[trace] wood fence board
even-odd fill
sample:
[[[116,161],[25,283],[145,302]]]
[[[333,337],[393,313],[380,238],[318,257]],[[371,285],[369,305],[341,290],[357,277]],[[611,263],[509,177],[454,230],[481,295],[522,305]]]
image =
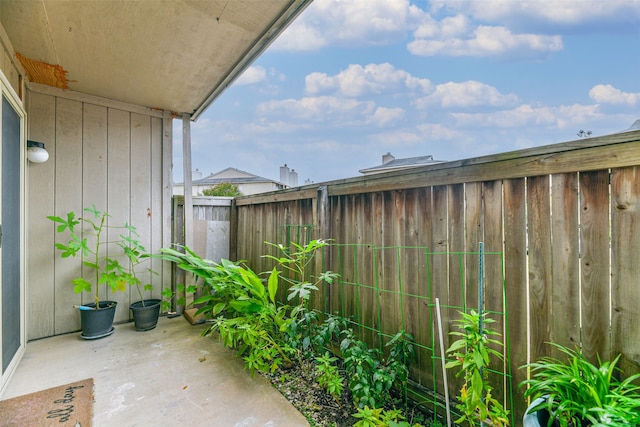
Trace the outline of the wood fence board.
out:
[[[484,263],[484,284],[483,297],[485,310],[490,313],[489,317],[495,321],[489,328],[501,334],[500,338],[493,337],[502,342],[502,346],[497,346],[493,348],[503,354],[503,361],[493,359],[490,368],[497,372],[507,372],[508,354],[508,347],[505,314],[503,287],[504,283],[502,255],[503,234],[502,219],[502,181],[497,181],[483,182],[481,191],[483,207],[482,224],[482,239],[484,243],[485,256]],[[510,409],[510,404],[508,397],[508,379],[505,375],[500,378],[492,375],[491,384],[494,389],[494,394],[503,404],[505,408]]]
[[[357,246],[347,246],[343,248],[341,260],[341,274],[344,285],[341,294],[341,308],[344,312],[344,316],[349,317],[349,316],[358,314],[360,301],[356,299],[356,287],[357,277],[355,276],[356,270],[356,263],[354,257],[354,250],[357,254]],[[344,210],[342,227],[346,230],[351,230],[350,241],[357,241],[360,232],[356,215],[358,202],[354,199],[358,196],[350,195],[343,198],[343,204]]]
[[[339,301],[342,290],[344,287],[342,275],[342,270],[340,266],[341,248],[330,251],[331,257],[329,261],[331,269],[341,275],[339,281],[336,285],[329,288],[329,305],[325,307],[326,311],[333,314],[339,310],[340,306]],[[335,239],[335,243],[339,245],[343,243],[345,238],[341,225],[342,196],[337,198],[330,198],[329,217],[331,218],[330,229],[331,236]]]
[[[552,303],[551,254],[550,211],[550,190],[549,175],[527,178],[528,251],[529,255],[529,292],[530,334],[531,338],[530,345],[530,358],[537,361],[540,357],[550,355],[550,349],[547,343],[551,326],[548,319],[553,319]]]
[[[581,252],[580,257],[581,269],[573,268],[564,272],[566,276],[573,277],[579,270],[581,275],[581,294],[582,328],[580,339],[581,347],[584,355],[592,362],[596,362],[598,354],[607,360],[611,358],[610,325],[611,306],[609,301],[610,283],[610,274],[609,255],[610,241],[609,232],[610,228],[609,209],[610,205],[609,196],[609,170],[580,173],[580,244]],[[569,295],[561,295],[560,298],[574,300],[574,292]]]
[[[637,324],[640,317],[640,288],[637,284],[638,280],[637,266],[640,249],[640,196],[637,190],[640,186],[640,168],[636,167],[613,169],[611,178],[612,194],[612,266],[613,270],[612,279],[612,355],[622,354],[619,365],[625,377],[640,370],[640,336],[637,332]]]
[[[465,298],[466,290],[465,275],[465,223],[464,218],[465,212],[464,208],[465,188],[464,184],[448,185],[447,211],[448,233],[449,272],[448,279],[448,298],[447,302],[448,310],[447,335],[454,331],[460,331],[459,326],[456,322],[462,318],[460,313],[467,310]],[[453,396],[457,395],[463,384],[463,378],[450,375],[449,380],[449,393]],[[456,338],[450,336],[447,345],[447,349]]]
[[[376,237],[377,228],[380,220],[377,206],[374,197],[368,193],[359,196],[359,200],[361,207],[361,212],[363,219],[363,238],[362,242],[357,242],[357,257],[359,261],[358,266],[358,286],[356,296],[359,302],[357,315],[360,324],[364,324],[363,319],[364,314],[373,309],[373,302],[375,301],[373,287],[375,283],[375,272],[374,265],[376,254],[374,248]],[[359,332],[362,333],[362,327]]]
[[[511,370],[515,387],[526,378],[526,371],[519,368],[528,362],[527,278],[526,252],[525,179],[520,179],[503,180],[504,202],[504,238],[506,298],[506,308],[508,312],[507,329],[509,339],[511,359]],[[527,407],[523,397],[523,389],[514,389],[514,404],[513,411],[516,417],[521,417]]]
[[[431,282],[432,294],[435,302],[435,298],[438,298],[441,306],[442,334],[444,350],[448,349],[450,344],[449,340],[450,322],[449,311],[447,307],[449,299],[448,291],[449,278],[448,259],[448,231],[447,202],[448,186],[433,187],[431,217],[432,236],[433,240],[431,244],[433,251],[430,260]],[[444,384],[443,375],[439,370],[433,373],[436,378],[436,391],[444,396]],[[434,341],[434,357],[440,362],[441,348],[439,342],[439,334],[436,334]],[[437,331],[436,317],[434,315],[434,326]],[[440,363],[435,363],[438,368]]]
[[[406,218],[404,211],[405,197],[403,190],[387,192],[388,196],[385,200],[386,209],[385,226],[389,228],[385,234],[389,238],[385,242],[385,247],[383,251],[382,279],[379,283],[381,310],[381,319],[380,330],[383,335],[393,335],[399,330],[403,321],[404,314],[401,310],[401,297],[398,292],[402,287],[402,274],[404,269],[399,260],[399,248],[403,245],[404,237],[404,225]],[[384,337],[379,345],[383,346],[388,339]]]
[[[580,305],[579,290],[580,282],[579,273],[578,234],[578,185],[576,173],[556,174],[551,177],[552,191],[551,234],[553,239],[552,244],[552,264],[551,268],[552,282],[552,294],[551,301],[553,320],[550,324],[550,341],[572,348],[580,342]],[[554,348],[550,348],[550,354],[554,357],[560,357],[559,352]]]
[[[414,338],[419,345],[414,347],[416,351],[416,361],[413,365],[413,369],[419,372],[416,379],[421,386],[431,387],[433,383],[433,373],[431,369],[432,364],[433,320],[431,316],[432,310],[429,309],[429,303],[433,303],[430,280],[429,259],[428,253],[431,249],[430,245],[432,241],[432,229],[431,214],[432,198],[431,187],[416,190],[416,216],[417,246],[416,255],[418,259],[416,264],[420,266],[414,288],[409,288],[417,296],[414,298],[418,315],[409,332],[413,334]]]
[[[418,210],[420,192],[417,190],[408,190],[405,192],[404,213],[406,220],[404,225],[402,245],[408,249],[401,252],[402,258],[401,262],[402,270],[403,283],[401,298],[401,309],[404,313],[403,323],[400,326],[403,330],[415,337],[418,333],[418,329],[421,325],[420,321],[421,317],[421,300],[415,296],[420,292],[420,272],[424,263],[423,251],[418,248],[420,244],[419,239],[419,230],[418,219],[420,218]],[[416,367],[415,361],[411,361],[410,368],[412,377],[416,378],[420,378],[420,372]],[[413,350],[418,350],[415,346]]]
[[[479,281],[479,256],[476,254],[479,249],[479,244],[483,239],[483,223],[482,218],[483,214],[482,197],[482,184],[478,182],[474,182],[465,184],[465,204],[464,202],[465,214],[464,218],[465,226],[464,238],[465,240],[465,269],[464,273],[465,287],[465,293],[464,300],[467,307],[477,310],[479,299],[478,289]]]

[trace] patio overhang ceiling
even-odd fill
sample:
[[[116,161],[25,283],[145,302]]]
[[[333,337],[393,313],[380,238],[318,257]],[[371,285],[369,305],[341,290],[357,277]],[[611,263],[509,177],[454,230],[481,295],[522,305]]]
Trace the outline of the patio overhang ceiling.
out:
[[[98,1],[58,0],[1,0],[0,5],[1,22],[31,81],[124,102],[190,115],[194,120],[248,67],[312,0],[120,0]]]

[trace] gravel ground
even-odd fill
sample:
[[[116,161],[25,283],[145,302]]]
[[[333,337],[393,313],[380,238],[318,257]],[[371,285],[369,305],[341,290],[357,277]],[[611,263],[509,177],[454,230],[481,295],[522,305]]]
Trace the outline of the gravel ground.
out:
[[[339,402],[323,390],[315,380],[315,372],[313,364],[308,361],[303,361],[289,369],[270,374],[263,374],[308,420],[312,427],[351,427],[357,420],[350,415],[356,412],[352,405],[349,391],[345,388]]]
[[[339,402],[326,392],[317,384],[314,366],[312,362],[304,360],[289,369],[269,374],[262,374],[277,389],[306,417],[312,427],[352,427],[358,420],[351,415],[358,412],[353,406],[350,390],[345,386]],[[424,422],[420,425],[431,426],[430,422]]]

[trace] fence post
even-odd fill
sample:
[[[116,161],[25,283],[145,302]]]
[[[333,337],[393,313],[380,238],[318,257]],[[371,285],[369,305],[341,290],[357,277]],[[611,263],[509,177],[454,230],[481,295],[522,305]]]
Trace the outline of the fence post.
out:
[[[328,196],[328,188],[326,185],[318,186],[317,193],[317,219],[318,239],[328,239],[329,228],[330,221],[329,217]],[[325,247],[321,257],[316,257],[316,272],[330,270],[330,266],[326,265],[323,265],[323,260],[329,260],[329,265],[331,258],[331,245]],[[331,299],[331,292],[332,286],[326,286],[325,284],[323,294],[322,308],[325,312]]]

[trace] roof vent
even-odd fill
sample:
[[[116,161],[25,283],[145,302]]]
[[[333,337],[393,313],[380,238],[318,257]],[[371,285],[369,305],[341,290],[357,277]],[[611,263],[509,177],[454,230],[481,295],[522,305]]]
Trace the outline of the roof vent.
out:
[[[382,163],[383,165],[395,160],[395,158],[389,151],[388,153],[382,156]]]

